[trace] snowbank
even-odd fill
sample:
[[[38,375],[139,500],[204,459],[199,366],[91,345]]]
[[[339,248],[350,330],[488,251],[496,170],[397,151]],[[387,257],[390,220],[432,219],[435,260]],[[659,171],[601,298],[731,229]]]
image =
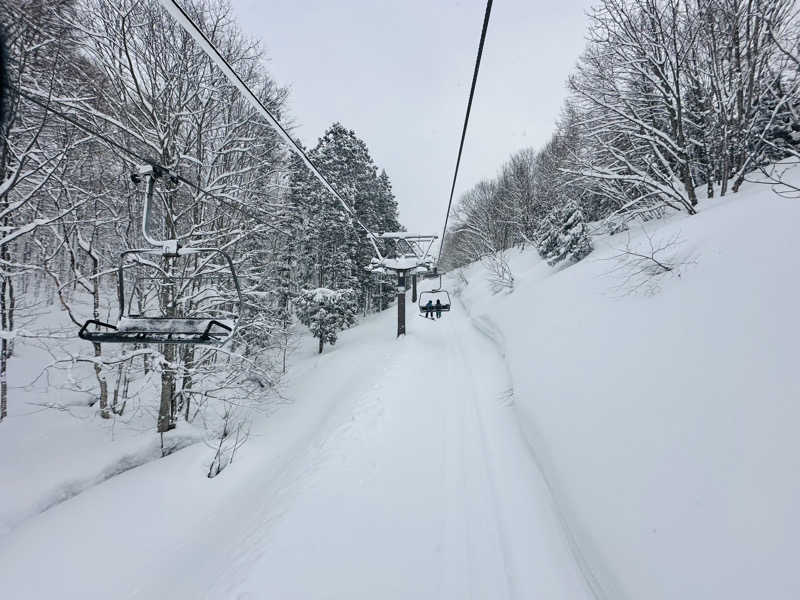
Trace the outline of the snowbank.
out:
[[[702,203],[700,214],[647,224],[647,232],[631,230],[631,248],[642,250],[678,239],[661,254],[676,268],[653,278],[639,275],[613,258],[626,243],[625,234],[595,239],[596,251],[578,265],[554,271],[531,252],[510,256],[517,288],[509,295],[492,295],[480,264],[465,269],[466,285],[451,278],[474,324],[497,343],[511,370],[517,414],[574,537],[609,598],[800,598],[800,581],[796,576],[796,541],[800,536],[800,436],[800,378],[797,367],[800,320],[797,313],[800,202],[775,196],[768,187],[751,184],[735,196]]]
[[[32,339],[18,337],[9,371],[9,416],[0,428],[0,478],[3,499],[0,505],[0,540],[23,522],[107,479],[161,456],[160,441],[152,431],[153,416],[133,406],[123,418],[100,419],[97,406],[87,406],[93,395],[94,377],[88,365],[67,365],[60,369],[44,370],[54,360],[50,353],[57,342],[44,338]],[[63,317],[57,309],[48,315],[40,315],[38,325],[47,325],[56,336],[75,335],[75,328],[60,330],[58,325]],[[67,352],[74,351],[81,340],[58,341],[59,348],[66,346]],[[196,441],[196,437],[181,435],[178,447]]]

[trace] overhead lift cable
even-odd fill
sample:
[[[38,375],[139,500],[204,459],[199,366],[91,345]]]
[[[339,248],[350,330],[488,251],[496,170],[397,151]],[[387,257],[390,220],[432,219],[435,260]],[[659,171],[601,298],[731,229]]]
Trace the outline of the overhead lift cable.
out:
[[[485,41],[489,22],[492,4],[492,0],[487,0],[483,24],[470,92],[462,132],[449,198],[446,215],[442,232],[437,260],[438,265],[444,245],[449,217],[450,213],[461,159],[473,101]]]
[[[334,188],[309,158],[300,146],[236,72],[218,50],[181,6],[174,0],[160,0],[161,4],[195,40],[212,60],[238,89],[256,110],[268,121],[290,148],[305,164],[328,191],[336,198],[343,208],[367,234],[370,241],[376,253],[381,257],[373,234],[358,218],[355,211]]]

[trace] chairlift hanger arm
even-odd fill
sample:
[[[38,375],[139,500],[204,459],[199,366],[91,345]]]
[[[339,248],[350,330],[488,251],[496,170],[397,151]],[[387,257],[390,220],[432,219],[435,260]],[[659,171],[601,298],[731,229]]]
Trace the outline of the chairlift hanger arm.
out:
[[[150,164],[140,165],[137,171],[131,174],[131,178],[134,184],[139,184],[143,176],[147,179],[142,214],[142,233],[145,240],[154,247],[160,248],[164,255],[176,255],[180,246],[177,239],[169,240],[158,240],[148,232],[148,226],[155,184],[155,180],[168,175],[173,183],[177,183],[177,179],[169,173],[169,171],[159,166]]]

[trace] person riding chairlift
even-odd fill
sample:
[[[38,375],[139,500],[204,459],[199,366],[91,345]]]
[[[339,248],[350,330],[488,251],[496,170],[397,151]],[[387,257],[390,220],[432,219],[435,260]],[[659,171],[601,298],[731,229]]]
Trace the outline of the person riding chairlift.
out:
[[[436,319],[441,318],[442,306],[441,300],[437,298],[435,306],[436,314]]]
[[[434,309],[432,300],[428,300],[424,307],[425,314],[425,318],[429,318],[433,319],[433,311]]]

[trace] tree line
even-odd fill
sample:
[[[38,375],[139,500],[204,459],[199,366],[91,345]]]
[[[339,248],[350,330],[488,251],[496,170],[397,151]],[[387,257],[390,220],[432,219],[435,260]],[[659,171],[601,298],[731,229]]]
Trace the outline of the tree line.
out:
[[[53,367],[88,366],[94,378],[89,395],[103,418],[122,413],[132,402],[153,408],[160,433],[171,429],[180,420],[211,420],[225,436],[231,433],[232,408],[254,402],[271,389],[284,366],[298,297],[320,287],[344,296],[353,315],[385,305],[380,283],[363,269],[370,254],[368,240],[313,177],[183,29],[154,0],[8,0],[0,8],[8,59],[3,93],[8,113],[0,134],[0,421],[7,415],[9,370],[15,357],[15,342],[24,337],[72,339],[87,317],[107,321],[116,317],[116,270],[122,251],[149,246],[141,237],[142,189],[129,176],[143,158],[193,183],[189,186],[165,179],[157,185],[150,225],[164,239],[177,239],[186,246],[219,248],[231,255],[245,297],[236,338],[225,349],[191,346],[112,346],[86,343],[79,352],[67,343]],[[354,133],[336,122],[308,153],[364,223],[377,230],[399,230],[397,207],[388,175],[374,164],[366,146]],[[269,76],[261,47],[239,31],[227,0],[193,0],[182,5],[269,110],[281,120],[287,111],[287,91]],[[199,299],[213,292],[221,303],[234,304],[235,291],[221,261],[191,257],[182,262],[180,282],[167,287],[159,276],[136,278],[137,269],[126,267],[134,307],[154,302],[171,307],[170,317],[191,316]],[[19,321],[41,303],[56,305],[72,323],[62,329]],[[165,263],[153,266],[157,275],[166,271]]]
[[[625,229],[630,221],[658,218],[668,210],[696,214],[701,199],[736,193],[749,174],[756,170],[796,192],[776,165],[800,159],[800,101],[798,8],[793,0],[601,0],[590,12],[585,49],[568,81],[568,97],[551,139],[540,150],[524,149],[512,155],[495,179],[478,183],[461,198],[442,253],[452,267],[486,257],[499,287],[513,286],[513,278],[503,258],[503,251],[514,246],[533,245],[551,264],[580,260],[592,250],[588,222],[601,222],[610,234]]]

